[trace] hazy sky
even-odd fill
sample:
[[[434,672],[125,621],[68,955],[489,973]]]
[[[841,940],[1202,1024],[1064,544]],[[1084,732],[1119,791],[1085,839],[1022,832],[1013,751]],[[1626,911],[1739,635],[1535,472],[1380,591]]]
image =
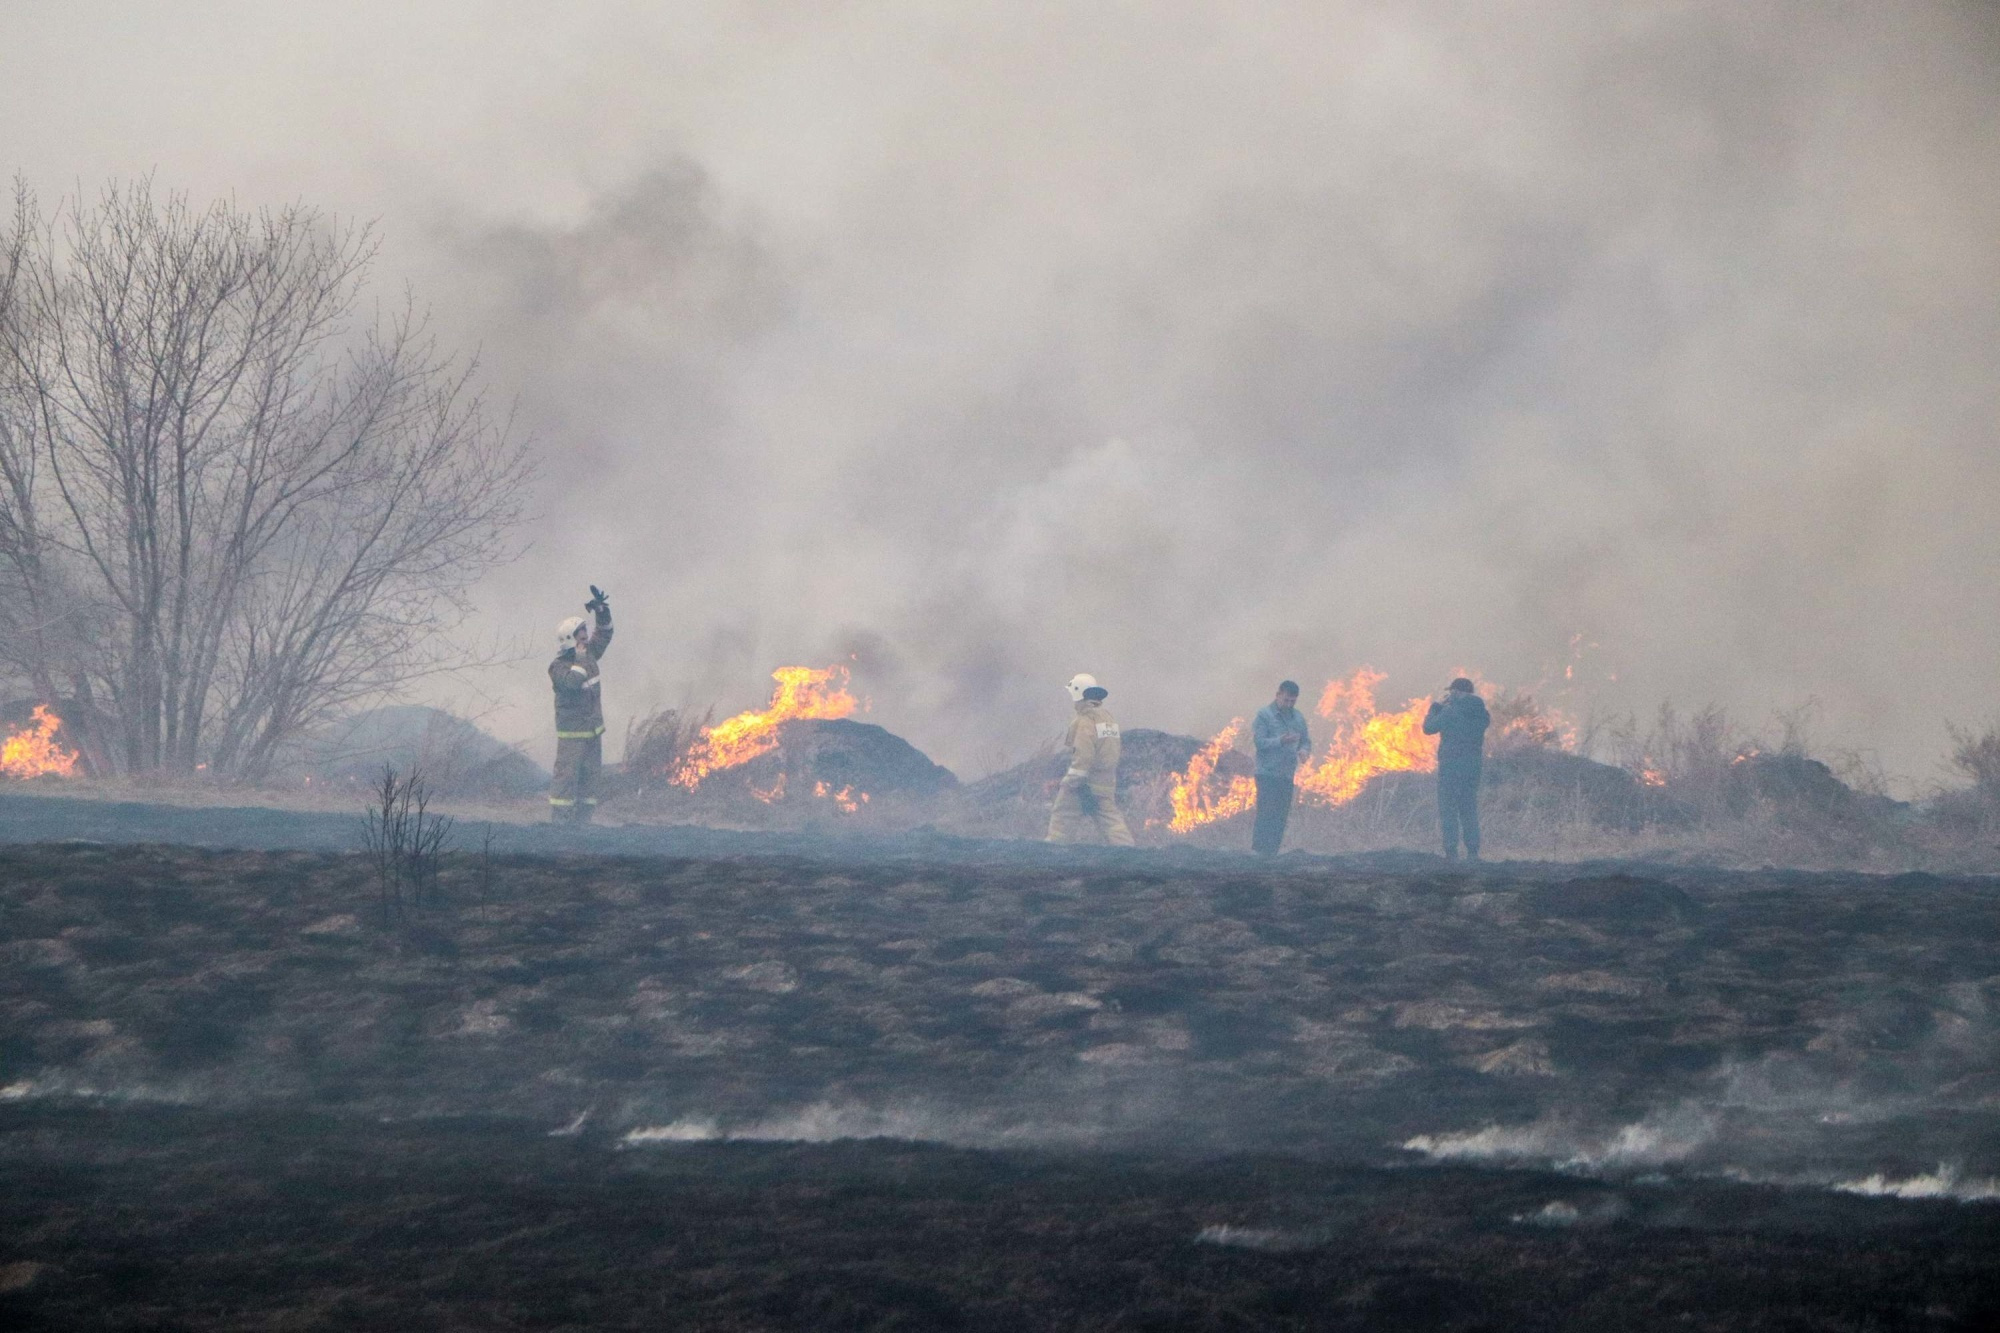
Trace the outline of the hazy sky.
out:
[[[152,171],[159,187],[256,204],[297,200],[380,223],[384,297],[409,282],[533,436],[545,466],[533,552],[482,594],[482,629],[518,642],[528,661],[444,689],[504,736],[550,746],[544,660],[554,623],[600,581],[621,615],[606,693],[613,717],[689,699],[733,709],[760,701],[772,666],[857,655],[874,717],[969,776],[1022,753],[1061,727],[1071,672],[1098,673],[1124,723],[1204,732],[1263,701],[1281,674],[1317,684],[1372,663],[1398,698],[1436,688],[1461,664],[1513,685],[1557,677],[1584,636],[1572,711],[1718,701],[1753,719],[1816,696],[1824,744],[1868,749],[1910,779],[1936,779],[1947,720],[1985,722],[2000,704],[2000,3],[1891,3],[1006,3],[108,4],[0,3],[0,166],[53,196]]]

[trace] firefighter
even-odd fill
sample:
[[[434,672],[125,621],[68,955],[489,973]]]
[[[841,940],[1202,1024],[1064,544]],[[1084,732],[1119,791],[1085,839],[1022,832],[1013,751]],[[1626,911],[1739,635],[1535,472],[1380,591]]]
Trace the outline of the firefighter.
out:
[[[1081,840],[1087,818],[1094,821],[1105,842],[1115,846],[1134,846],[1134,839],[1117,805],[1116,783],[1122,743],[1118,723],[1102,705],[1108,693],[1091,675],[1079,673],[1066,684],[1076,712],[1064,740],[1069,752],[1069,765],[1060,783],[1049,826],[1048,842],[1069,844]]]
[[[583,609],[592,614],[595,623],[577,615],[561,621],[557,628],[559,651],[547,669],[554,689],[557,748],[549,799],[552,823],[590,823],[598,800],[592,790],[601,767],[604,720],[599,662],[614,635],[607,594],[592,584],[591,597]]]
[[[1445,694],[1431,703],[1422,725],[1423,734],[1439,736],[1437,759],[1437,792],[1442,838],[1446,858],[1456,860],[1461,835],[1468,860],[1478,861],[1481,843],[1478,804],[1478,795],[1483,763],[1483,740],[1490,723],[1490,714],[1470,679],[1461,676],[1451,682]]]

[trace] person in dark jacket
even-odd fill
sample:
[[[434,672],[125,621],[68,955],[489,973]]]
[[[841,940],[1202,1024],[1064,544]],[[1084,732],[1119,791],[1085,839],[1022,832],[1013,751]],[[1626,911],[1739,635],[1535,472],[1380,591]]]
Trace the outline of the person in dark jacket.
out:
[[[1294,681],[1281,681],[1271,703],[1257,712],[1253,724],[1253,742],[1256,758],[1256,811],[1252,837],[1252,854],[1275,855],[1280,849],[1295,793],[1294,782],[1297,765],[1310,751],[1310,736],[1304,715],[1296,708],[1300,689]]]
[[[547,668],[554,692],[557,749],[549,798],[552,823],[590,823],[598,800],[591,790],[602,765],[602,736],[605,728],[598,663],[612,641],[613,629],[607,595],[593,585],[585,610],[593,614],[594,625],[581,617],[569,617],[558,625],[558,653]]]
[[[1437,754],[1438,802],[1444,850],[1448,859],[1457,859],[1461,835],[1467,857],[1477,861],[1480,851],[1478,793],[1483,764],[1483,739],[1492,719],[1471,680],[1461,677],[1452,681],[1445,695],[1431,703],[1422,725],[1423,734],[1440,736]]]

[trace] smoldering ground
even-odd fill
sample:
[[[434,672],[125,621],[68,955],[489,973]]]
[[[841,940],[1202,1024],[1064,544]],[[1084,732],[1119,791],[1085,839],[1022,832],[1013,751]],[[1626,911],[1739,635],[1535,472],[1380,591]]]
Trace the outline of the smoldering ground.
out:
[[[1078,9],[1011,5],[798,7],[725,4],[564,12],[501,5],[353,8],[280,18],[225,6],[115,20],[17,7],[4,20],[0,155],[48,189],[156,168],[160,184],[381,217],[385,279],[410,278],[536,435],[547,467],[536,554],[482,594],[487,625],[531,651],[591,578],[613,587],[622,618],[612,718],[661,703],[754,704],[770,666],[860,652],[875,717],[969,777],[1023,753],[1061,720],[1053,683],[1092,669],[1130,722],[1204,735],[1285,677],[1333,676],[1368,661],[1414,695],[1463,662],[1520,685],[1560,672],[1574,636],[1599,644],[1586,708],[1717,700],[1748,716],[1819,697],[1830,737],[1923,780],[1946,747],[1941,721],[1988,715],[1992,626],[1973,614],[1996,570],[1993,345],[2000,291],[2000,30],[1991,5],[1372,5]],[[545,742],[535,674],[462,681],[508,737]]]
[[[0,1167],[9,1182],[0,1309],[60,1327],[197,1319],[225,1298],[245,1321],[400,1322],[421,1302],[432,1322],[699,1326],[1231,1326],[1477,1327],[1760,1326],[1778,1310],[1832,1326],[1978,1327],[2000,1298],[1990,1268],[2000,1171],[1990,950],[1962,924],[1992,909],[1990,879],[1492,866],[1473,873],[1315,860],[1273,867],[1189,851],[1141,857],[1014,844],[770,843],[692,830],[710,852],[692,856],[474,855],[453,861],[427,905],[385,914],[364,861],[331,853],[21,845],[0,850]]]

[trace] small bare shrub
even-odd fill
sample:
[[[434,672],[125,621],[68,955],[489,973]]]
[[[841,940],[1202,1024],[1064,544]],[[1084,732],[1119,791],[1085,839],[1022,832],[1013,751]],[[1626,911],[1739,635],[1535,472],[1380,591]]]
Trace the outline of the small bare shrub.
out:
[[[2000,805],[2000,723],[1989,724],[1980,732],[1948,723],[1947,730],[1953,745],[1950,761],[1953,768],[1972,781],[1978,794],[1989,803]]]
[[[1949,865],[1989,867],[2000,848],[2000,724],[1991,722],[1979,731],[1946,723],[1952,746],[1948,768],[1971,783],[1970,787],[1938,790],[1928,803],[1929,833],[1934,851]]]
[[[385,923],[400,915],[406,905],[420,909],[435,903],[442,856],[449,850],[454,822],[450,817],[429,814],[431,795],[425,779],[414,771],[406,778],[386,764],[372,792],[364,818],[364,850],[374,870]]]
[[[714,723],[714,710],[712,706],[696,716],[691,709],[656,710],[628,724],[624,752],[624,771],[638,790],[663,786],[680,768],[705,729]]]
[[[490,898],[494,881],[493,850],[494,832],[491,820],[483,823],[477,884],[481,898]]]
[[[1530,693],[1503,689],[1494,696],[1489,705],[1491,720],[1488,749],[1493,752],[1523,749],[1567,749],[1573,745],[1575,739],[1568,724],[1542,707]]]

